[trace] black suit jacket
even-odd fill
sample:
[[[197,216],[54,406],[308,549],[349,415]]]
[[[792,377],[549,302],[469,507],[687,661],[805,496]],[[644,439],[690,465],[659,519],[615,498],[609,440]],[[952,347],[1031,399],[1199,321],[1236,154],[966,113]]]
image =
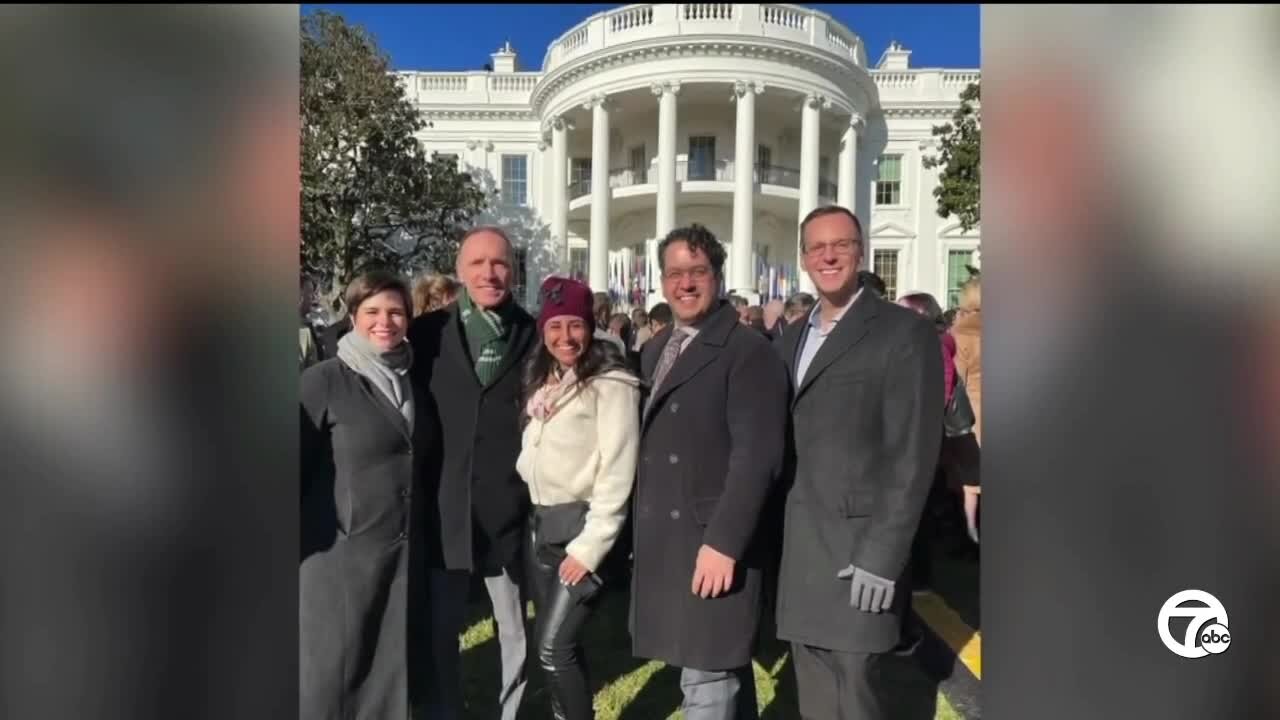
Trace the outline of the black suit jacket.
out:
[[[428,564],[449,569],[481,570],[490,575],[518,563],[522,525],[529,502],[528,490],[514,468],[521,448],[521,376],[529,354],[537,348],[537,332],[533,318],[517,305],[513,307],[512,330],[498,378],[485,388],[477,380],[456,301],[446,308],[420,316],[410,325],[409,338],[415,351],[414,380],[430,388],[437,414],[438,441],[432,444],[426,479],[437,504],[427,509],[429,526],[438,528],[438,546],[428,549]]]
[[[909,593],[897,593],[892,613],[864,613],[850,607],[850,582],[837,579],[838,572],[850,564],[893,581],[901,579],[936,466],[942,436],[943,376],[940,343],[932,323],[865,290],[822,344],[803,378],[796,382],[796,357],[810,330],[807,321],[788,326],[780,351],[792,377],[790,487],[787,499],[778,606],[778,635],[782,639],[843,652],[885,652],[897,645],[901,614],[909,607]]]

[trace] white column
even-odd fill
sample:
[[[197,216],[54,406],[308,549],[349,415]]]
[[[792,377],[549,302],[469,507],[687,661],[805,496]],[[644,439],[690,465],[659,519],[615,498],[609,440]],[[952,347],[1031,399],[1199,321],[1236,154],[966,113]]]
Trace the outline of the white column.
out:
[[[863,117],[856,112],[851,115],[849,124],[841,141],[841,152],[839,157],[838,174],[837,203],[842,206],[857,214],[856,174],[857,162],[857,148],[859,133],[863,124]],[[866,218],[859,217],[865,224]]]
[[[568,276],[570,269],[570,256],[567,233],[568,198],[567,193],[567,167],[568,163],[567,126],[563,117],[554,117],[552,121],[552,161],[553,165],[551,203],[551,229],[553,246],[560,257],[561,272]]]
[[[594,96],[584,105],[584,109],[591,109],[593,117],[592,128],[592,158],[589,254],[589,284],[594,291],[607,291],[609,272],[609,201],[610,197],[609,174],[609,112],[604,95]]]
[[[646,311],[651,309],[655,305],[663,301],[661,287],[661,277],[657,250],[661,239],[651,238],[646,241],[646,274],[649,290],[646,300]]]
[[[754,210],[753,205],[754,194],[755,96],[763,90],[763,84],[738,81],[734,87],[734,96],[737,102],[736,121],[734,174],[734,198],[731,253],[731,263],[732,275],[729,279],[729,290],[754,291],[754,266],[752,262]]]
[[[819,134],[819,115],[821,106],[829,101],[817,94],[810,94],[805,99],[802,106],[800,176],[799,181],[799,199],[797,221],[797,265],[801,290],[811,293],[815,292],[814,286],[803,267],[799,238],[799,224],[809,212],[816,208],[818,203],[818,178],[820,145]]]
[[[676,82],[653,83],[651,90],[659,99],[659,108],[657,170],[658,177],[656,199],[655,235],[656,241],[650,245],[651,258],[650,265],[654,270],[652,286],[655,295],[660,296],[661,290],[657,252],[658,245],[676,225],[676,176],[677,102],[680,86]]]

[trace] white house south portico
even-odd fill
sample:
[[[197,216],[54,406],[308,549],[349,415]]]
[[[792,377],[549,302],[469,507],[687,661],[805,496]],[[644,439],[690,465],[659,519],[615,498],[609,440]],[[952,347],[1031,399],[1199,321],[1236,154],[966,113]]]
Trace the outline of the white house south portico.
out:
[[[915,288],[933,292],[947,305],[953,265],[962,268],[977,245],[977,233],[963,234],[936,216],[932,192],[937,175],[920,164],[933,125],[944,123],[959,104],[959,93],[978,73],[908,69],[909,52],[894,46],[870,69],[860,38],[822,12],[791,5],[739,4],[631,5],[591,17],[550,44],[539,73],[520,72],[509,46],[493,54],[493,72],[403,73],[407,92],[433,124],[418,137],[430,151],[457,154],[462,166],[490,173],[502,189],[501,203],[528,208],[540,230],[516,241],[552,261],[516,269],[530,300],[542,277],[552,272],[573,273],[627,306],[660,302],[656,244],[673,228],[696,222],[708,226],[727,247],[726,290],[759,297],[778,297],[811,287],[799,263],[798,224],[810,210],[834,202],[856,211],[867,231],[867,266],[884,276],[892,292]]]

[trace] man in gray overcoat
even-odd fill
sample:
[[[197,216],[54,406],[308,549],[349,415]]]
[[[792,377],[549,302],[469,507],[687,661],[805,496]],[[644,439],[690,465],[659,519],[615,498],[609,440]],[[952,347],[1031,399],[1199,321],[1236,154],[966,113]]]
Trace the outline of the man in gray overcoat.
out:
[[[780,348],[793,377],[791,486],[787,496],[777,618],[778,638],[791,642],[802,718],[826,720],[876,720],[887,716],[879,701],[876,666],[898,644],[902,615],[909,610],[910,592],[898,592],[920,516],[939,459],[944,405],[942,352],[934,325],[920,315],[886,301],[859,283],[858,271],[865,243],[859,221],[848,209],[833,206],[816,209],[801,223],[802,258],[820,298],[810,315],[787,328]]]
[[[726,251],[709,231],[697,225],[671,232],[658,248],[663,289],[675,320],[644,346],[641,372],[652,388],[643,411],[640,459],[634,502],[634,555],[631,619],[634,655],[682,668],[681,682],[686,720],[727,720],[758,717],[751,660],[761,610],[764,569],[768,552],[758,532],[763,507],[781,473],[786,435],[787,378],[784,364],[761,333],[739,323],[736,309],[718,296]]]

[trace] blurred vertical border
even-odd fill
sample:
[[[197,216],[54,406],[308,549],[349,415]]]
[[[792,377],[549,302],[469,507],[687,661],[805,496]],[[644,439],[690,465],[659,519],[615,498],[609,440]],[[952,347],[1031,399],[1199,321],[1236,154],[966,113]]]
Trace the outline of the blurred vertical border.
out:
[[[0,591],[0,718],[277,718],[297,716],[297,465],[298,21],[298,6],[99,6],[4,6],[0,19],[0,341],[0,548],[4,555]]]
[[[1273,128],[1280,105],[1280,10],[1273,6],[988,6],[983,8],[984,390],[983,518],[984,715],[990,719],[1255,718],[1280,716],[1276,653],[1278,442],[1280,410],[1280,202],[1280,137]],[[1197,659],[1178,657],[1160,639],[1156,622],[1164,602],[1186,588],[1208,592],[1223,603],[1234,639],[1226,652]],[[1188,619],[1171,623],[1172,635],[1184,638]]]

